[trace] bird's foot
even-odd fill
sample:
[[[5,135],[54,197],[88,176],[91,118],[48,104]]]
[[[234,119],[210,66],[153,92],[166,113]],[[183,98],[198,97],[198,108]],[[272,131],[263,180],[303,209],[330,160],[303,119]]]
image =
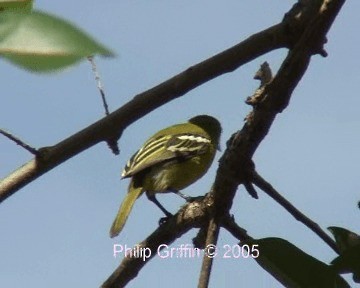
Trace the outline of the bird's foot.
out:
[[[193,202],[197,200],[200,200],[205,197],[203,196],[194,196],[196,197],[189,196],[184,194],[179,191],[174,190],[173,192],[182,198],[187,202],[189,203]]]

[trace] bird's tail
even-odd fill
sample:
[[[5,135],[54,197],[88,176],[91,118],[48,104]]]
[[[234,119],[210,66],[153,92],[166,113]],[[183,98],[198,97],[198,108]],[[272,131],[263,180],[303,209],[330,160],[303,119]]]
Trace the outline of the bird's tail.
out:
[[[143,190],[142,186],[138,187],[134,187],[134,184],[132,179],[129,185],[129,190],[126,196],[121,205],[114,221],[110,230],[110,237],[112,238],[116,236],[120,233],[123,228],[135,202],[138,197],[142,194]]]

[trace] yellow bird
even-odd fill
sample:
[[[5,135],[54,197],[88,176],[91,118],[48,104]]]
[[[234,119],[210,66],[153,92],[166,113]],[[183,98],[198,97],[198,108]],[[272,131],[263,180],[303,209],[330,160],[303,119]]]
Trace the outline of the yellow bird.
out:
[[[122,178],[131,178],[127,194],[120,207],[110,231],[110,237],[115,237],[121,232],[136,200],[140,196],[145,192],[149,200],[153,202],[168,216],[172,215],[159,203],[155,197],[155,193],[162,193],[173,192],[188,200],[191,198],[181,193],[180,191],[193,183],[203,176],[212,164],[218,146],[221,133],[221,126],[218,120],[212,116],[204,115],[200,115],[190,119],[188,122],[171,126],[160,131],[147,140],[144,144],[129,160],[122,173]]]

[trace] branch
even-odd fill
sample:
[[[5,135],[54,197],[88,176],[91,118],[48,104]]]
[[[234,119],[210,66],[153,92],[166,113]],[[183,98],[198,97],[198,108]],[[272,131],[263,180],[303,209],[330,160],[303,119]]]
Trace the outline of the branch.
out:
[[[38,150],[32,147],[21,140],[17,137],[6,131],[2,129],[0,129],[0,134],[4,135],[6,137],[32,154],[36,156],[39,154]]]
[[[98,90],[99,90],[101,97],[102,103],[104,108],[105,114],[107,117],[110,113],[109,112],[108,103],[107,103],[105,94],[101,79],[93,56],[88,56],[87,58],[91,65],[92,70],[94,75]]]
[[[313,54],[319,53],[323,50],[322,46],[327,33],[330,27],[345,0],[325,0],[323,1],[300,1],[307,5],[303,10],[312,12],[311,17],[306,17],[307,21],[307,25],[305,29],[289,52],[278,72],[271,82],[265,86],[257,97],[256,105],[253,106],[253,111],[246,117],[246,121],[242,129],[233,135],[227,144],[227,149],[219,161],[219,168],[216,177],[213,191],[215,200],[216,212],[219,218],[227,214],[231,207],[238,185],[249,181],[254,165],[251,160],[257,148],[260,144],[267,134],[277,114],[282,112],[287,106],[290,100],[292,92],[303,76],[307,68]],[[307,9],[307,6],[311,6],[312,8]]]
[[[201,227],[209,221],[209,216],[211,213],[211,208],[213,205],[213,201],[212,197],[205,197],[187,204],[180,209],[179,212],[158,228],[147,238],[136,246],[136,249],[150,249],[150,257],[143,260],[143,258],[129,257],[125,257],[119,266],[105,282],[101,287],[104,288],[114,288],[123,287],[134,278],[136,277],[138,273],[144,265],[150,261],[153,257],[157,255],[159,248],[164,247],[164,244],[169,245],[192,228],[197,227]]]
[[[205,251],[208,253],[204,253],[203,258],[199,281],[198,288],[207,288],[209,284],[210,276],[213,262],[214,258],[211,255],[213,251],[208,250],[213,248],[211,247],[216,247],[220,228],[217,222],[214,217],[208,222],[207,236],[205,244]]]
[[[261,189],[272,198],[282,206],[297,220],[301,222],[314,232],[337,253],[339,254],[338,248],[334,240],[326,234],[326,232],[322,230],[320,226],[305,215],[294,206],[277,191],[273,188],[271,184],[264,179],[254,170],[253,177],[253,183]]]
[[[87,58],[91,65],[93,73],[94,73],[96,84],[97,82],[97,87],[99,91],[101,96],[102,102],[106,116],[110,115],[107,102],[104,90],[100,76],[94,59],[94,56],[88,56]],[[114,155],[118,155],[120,152],[117,141],[117,137],[113,137],[106,140],[108,146],[113,153]]]
[[[40,149],[40,155],[23,166],[0,182],[0,201],[2,201],[24,186],[58,165],[88,148],[100,142],[118,138],[126,127],[143,116],[162,105],[185,94],[192,89],[218,76],[232,71],[255,58],[272,50],[282,47],[288,47],[292,48],[277,75],[270,84],[266,86],[259,101],[239,134],[228,142],[228,148],[221,159],[215,183],[214,193],[216,210],[217,215],[225,215],[231,207],[234,195],[238,185],[248,178],[248,174],[252,167],[251,159],[258,146],[266,135],[276,115],[286,108],[289,102],[291,94],[307,69],[311,56],[315,53],[325,54],[322,49],[326,33],[344,1],[328,1],[320,8],[322,1],[309,1],[311,6],[316,6],[315,13],[310,14],[309,21],[299,22],[300,13],[289,19],[291,13],[279,24],[254,35],[237,45],[213,57],[190,68],[176,76],[153,88],[138,95],[131,101],[108,116],[59,143],[53,146]],[[160,227],[144,241],[139,246],[150,248],[153,256],[161,243],[169,244],[193,227],[200,227],[208,218],[201,214],[195,221],[185,217],[181,225],[177,223],[178,213],[177,218],[172,220]],[[136,276],[139,270],[148,262],[138,258],[125,258],[120,266],[105,283],[103,287],[122,287],[129,281]],[[296,27],[296,33],[292,33],[292,27]],[[188,205],[195,205],[194,201]]]
[[[236,238],[242,242],[243,241],[250,240],[253,238],[248,235],[246,230],[242,228],[235,222],[234,218],[228,215],[229,216],[224,217],[224,218],[221,223],[223,228],[224,227],[227,230]]]
[[[261,55],[278,48],[287,46],[287,22],[283,22],[255,34],[238,44],[204,61],[189,68],[183,72],[162,83],[157,86],[137,95],[129,102],[112,113],[108,116],[100,120],[53,146],[42,149],[40,157],[33,159],[0,181],[0,203],[17,191],[50,170],[74,156],[100,142],[110,140],[113,142],[120,137],[125,128],[148,113],[161,106],[185,94],[189,91],[206,82],[225,73],[233,71],[242,65],[252,60]],[[294,18],[294,22],[298,21]]]
[[[193,227],[204,227],[205,223],[214,217],[217,220],[226,219],[239,184],[251,181],[251,173],[255,170],[251,159],[258,146],[269,130],[277,114],[287,107],[293,91],[307,69],[311,56],[315,53],[325,54],[322,47],[326,34],[345,0],[323,1],[315,0],[313,1],[299,1],[286,15],[282,23],[272,27],[268,35],[284,37],[282,29],[290,29],[289,38],[285,41],[270,40],[263,36],[264,43],[258,42],[258,45],[265,45],[258,50],[258,56],[269,47],[269,43],[288,43],[292,48],[274,79],[262,89],[253,105],[253,110],[247,118],[242,130],[234,134],[228,142],[226,150],[220,160],[215,182],[212,190],[204,199],[213,199],[213,204],[209,204],[210,213],[211,217],[205,217]],[[214,60],[207,63],[203,62],[205,69],[202,73],[210,72],[205,78],[204,75],[193,74],[195,67],[198,73],[198,67],[201,63],[183,72],[184,80],[192,81],[187,76],[195,77],[195,83],[200,78],[209,80],[218,68],[209,65],[209,63],[219,65],[224,73],[234,70],[234,66],[227,60],[236,61],[236,65],[241,65],[238,61],[240,56],[246,62],[256,55],[242,50],[237,52],[235,47],[239,47],[248,41],[253,42],[260,35],[259,33],[232,48],[215,56],[219,60],[226,62],[216,62],[213,58],[206,61]],[[135,277],[144,264],[142,260],[137,262],[131,261],[126,258],[113,274],[105,283],[103,287],[123,287],[131,279]],[[237,237],[247,238],[239,227],[230,221],[225,221],[222,225]],[[190,226],[185,229],[180,229],[176,236],[172,233],[167,235],[167,242],[163,240],[157,243],[169,243],[190,229]],[[185,92],[183,82],[176,82]],[[178,86],[174,86],[174,93],[179,93]],[[174,98],[181,95],[172,94]],[[141,242],[148,247],[149,243]],[[186,88],[191,89],[193,83]],[[151,248],[155,249],[154,243]],[[246,53],[239,55],[235,53]],[[225,57],[228,53],[229,58]]]

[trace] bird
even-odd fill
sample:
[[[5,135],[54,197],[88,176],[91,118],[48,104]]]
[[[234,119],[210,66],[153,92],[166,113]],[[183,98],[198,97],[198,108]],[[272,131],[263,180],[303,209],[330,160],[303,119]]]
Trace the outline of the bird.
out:
[[[222,130],[220,122],[214,117],[207,115],[198,115],[188,120],[188,122],[174,125],[161,130],[148,139],[138,151],[130,158],[121,174],[122,178],[131,178],[130,181],[128,191],[121,205],[110,229],[110,237],[112,238],[118,235],[122,230],[131,211],[136,200],[145,192],[148,199],[158,206],[167,217],[173,216],[159,203],[154,194],[173,192],[188,201],[193,198],[183,194],[179,191],[192,184],[203,176],[212,164],[216,152],[219,148],[220,135]]]

